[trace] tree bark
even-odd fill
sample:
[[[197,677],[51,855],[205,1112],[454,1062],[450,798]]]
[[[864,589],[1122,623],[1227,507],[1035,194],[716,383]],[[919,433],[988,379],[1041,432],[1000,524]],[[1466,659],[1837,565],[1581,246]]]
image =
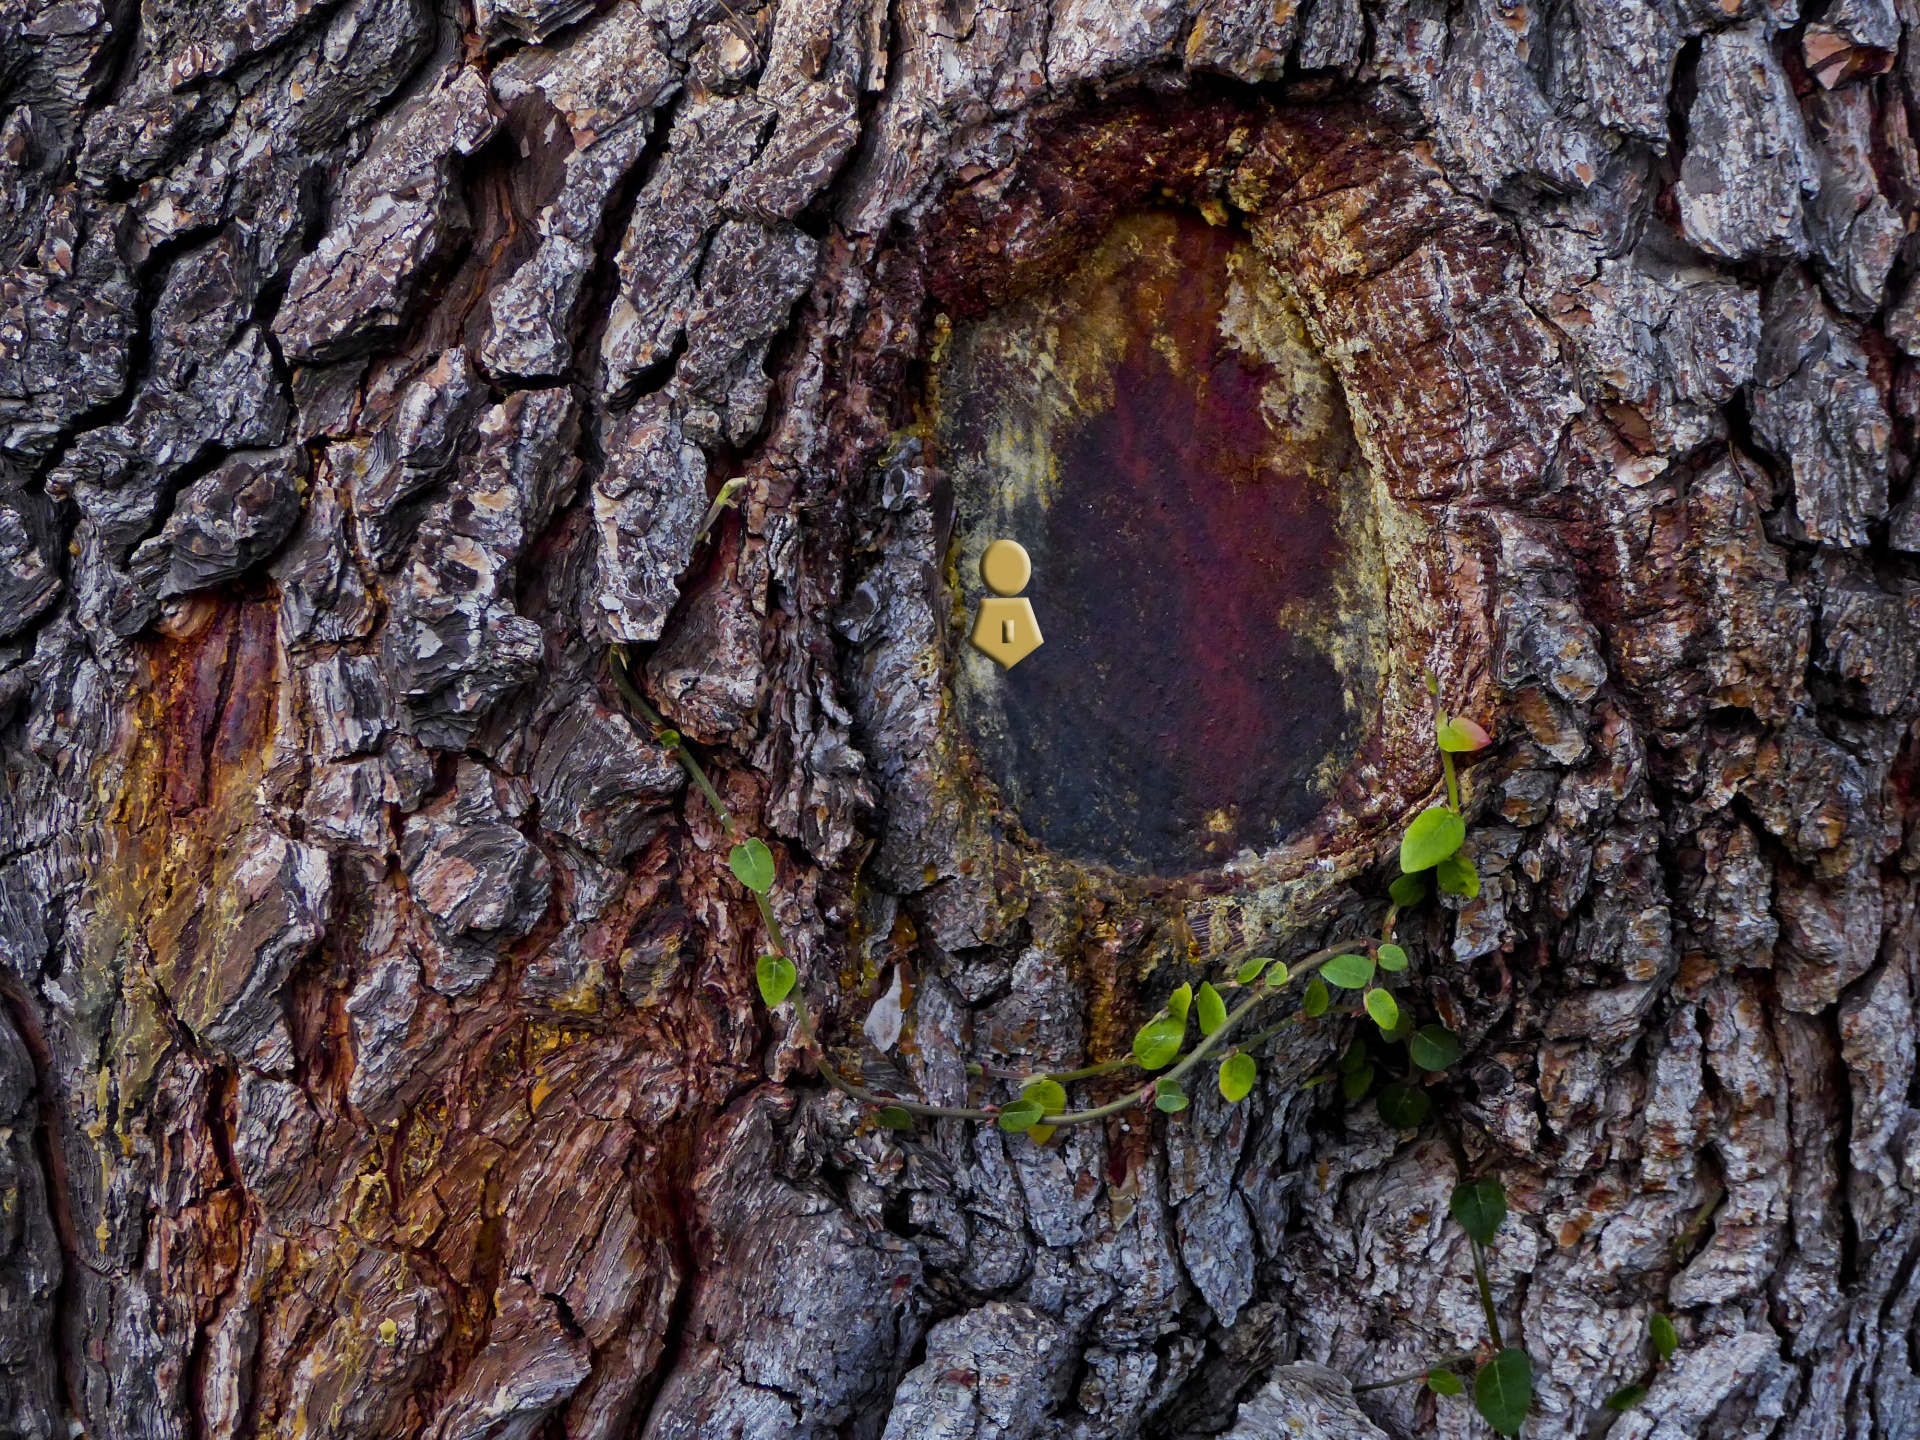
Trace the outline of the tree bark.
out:
[[[1489,1257],[1501,1328],[1534,1358],[1533,1437],[1910,1437],[1920,1432],[1920,1164],[1912,1145],[1920,868],[1914,787],[1920,512],[1909,492],[1920,343],[1911,1],[1075,0],[983,8],[908,0],[0,0],[0,961],[0,1435],[532,1439],[1486,1435],[1470,1404],[1409,1385],[1350,1393],[1485,1340],[1469,1247],[1446,1202],[1467,1175],[1499,1176],[1514,1212]],[[771,900],[830,1063],[877,1091],[949,1106],[1009,1101],[1015,1075],[1111,1060],[1176,987],[1379,930],[1403,825],[1441,790],[1427,693],[1497,732],[1464,781],[1480,893],[1403,919],[1401,1005],[1463,1037],[1428,1124],[1402,1132],[1322,1080],[1364,1027],[1339,1012],[1264,1040],[1254,1094],[1027,1138],[959,1119],[894,1130],[825,1082],[796,1007],[762,1004],[754,964],[770,943],[718,815],[623,689],[618,657],[778,866]],[[1009,532],[1030,542],[1044,646],[1003,679],[965,646],[980,546]],[[1646,1339],[1657,1310],[1682,1342],[1658,1367]],[[1100,1075],[1071,1087],[1085,1106],[1125,1093]]]

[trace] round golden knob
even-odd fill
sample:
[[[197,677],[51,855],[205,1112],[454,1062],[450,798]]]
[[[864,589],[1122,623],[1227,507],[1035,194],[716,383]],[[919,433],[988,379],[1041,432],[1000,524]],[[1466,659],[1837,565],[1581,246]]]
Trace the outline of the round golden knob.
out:
[[[1031,563],[1027,552],[1018,542],[999,538],[988,545],[982,557],[980,567],[982,577],[988,589],[998,596],[1012,596],[1024,589],[1031,577]]]

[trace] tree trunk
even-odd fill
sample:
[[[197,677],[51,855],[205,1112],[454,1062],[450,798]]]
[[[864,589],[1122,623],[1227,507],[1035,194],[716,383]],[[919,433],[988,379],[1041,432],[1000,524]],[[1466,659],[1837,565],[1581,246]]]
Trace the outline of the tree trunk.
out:
[[[1920,932],[1915,745],[1920,506],[1907,496],[1920,347],[1914,0],[1358,0],[1065,0],[1057,5],[803,0],[0,0],[1,831],[0,1436],[897,1439],[1489,1434],[1469,1402],[1411,1385],[1360,1391],[1488,1339],[1452,1187],[1497,1176],[1513,1213],[1489,1254],[1494,1308],[1536,1373],[1531,1437],[1910,1437],[1920,1433],[1920,1154],[1910,1150]],[[1389,1057],[1344,1006],[1261,1040],[1253,1095],[1230,1106],[1198,1070],[1183,1114],[1138,1107],[1041,1141],[964,1118],[890,1128],[822,1068],[888,1096],[975,1109],[1015,1098],[1015,1076],[1115,1060],[1176,987],[1380,931],[1404,824],[1443,791],[1425,683],[1497,737],[1463,776],[1478,892],[1401,916],[1400,1006],[1464,1040],[1423,1125],[1396,1130],[1356,1091]],[[755,960],[778,943],[727,863],[733,839],[648,716],[656,707],[778,872],[769,896],[806,1004],[764,1005]],[[1042,646],[1004,673],[968,646],[984,545],[1025,544]],[[1137,1073],[1075,1082],[1076,1106],[1124,1098]],[[1656,1365],[1656,1312],[1681,1344]]]

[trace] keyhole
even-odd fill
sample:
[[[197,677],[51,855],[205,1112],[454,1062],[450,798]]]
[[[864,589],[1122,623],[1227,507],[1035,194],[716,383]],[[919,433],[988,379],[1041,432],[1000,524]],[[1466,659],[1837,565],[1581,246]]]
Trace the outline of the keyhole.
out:
[[[1014,623],[1010,620],[1002,620],[1002,643],[1011,646],[1014,642]]]

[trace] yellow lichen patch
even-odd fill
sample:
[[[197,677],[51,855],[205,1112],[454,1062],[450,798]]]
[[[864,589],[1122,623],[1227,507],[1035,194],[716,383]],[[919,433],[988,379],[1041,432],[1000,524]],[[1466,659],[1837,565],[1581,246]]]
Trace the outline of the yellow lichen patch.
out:
[[[436,1097],[417,1105],[402,1124],[397,1169],[401,1183],[409,1189],[426,1182],[430,1177],[443,1147],[451,1122],[445,1103]]]
[[[392,1190],[386,1170],[379,1166],[377,1157],[370,1157],[365,1168],[355,1176],[348,1193],[345,1223],[350,1231],[365,1238],[385,1235],[390,1230],[389,1217],[392,1206]]]
[[[590,955],[587,964],[578,980],[566,990],[556,995],[546,997],[545,1003],[557,1013],[585,1016],[599,1015],[604,1011],[607,993],[607,977],[605,965],[599,955]]]

